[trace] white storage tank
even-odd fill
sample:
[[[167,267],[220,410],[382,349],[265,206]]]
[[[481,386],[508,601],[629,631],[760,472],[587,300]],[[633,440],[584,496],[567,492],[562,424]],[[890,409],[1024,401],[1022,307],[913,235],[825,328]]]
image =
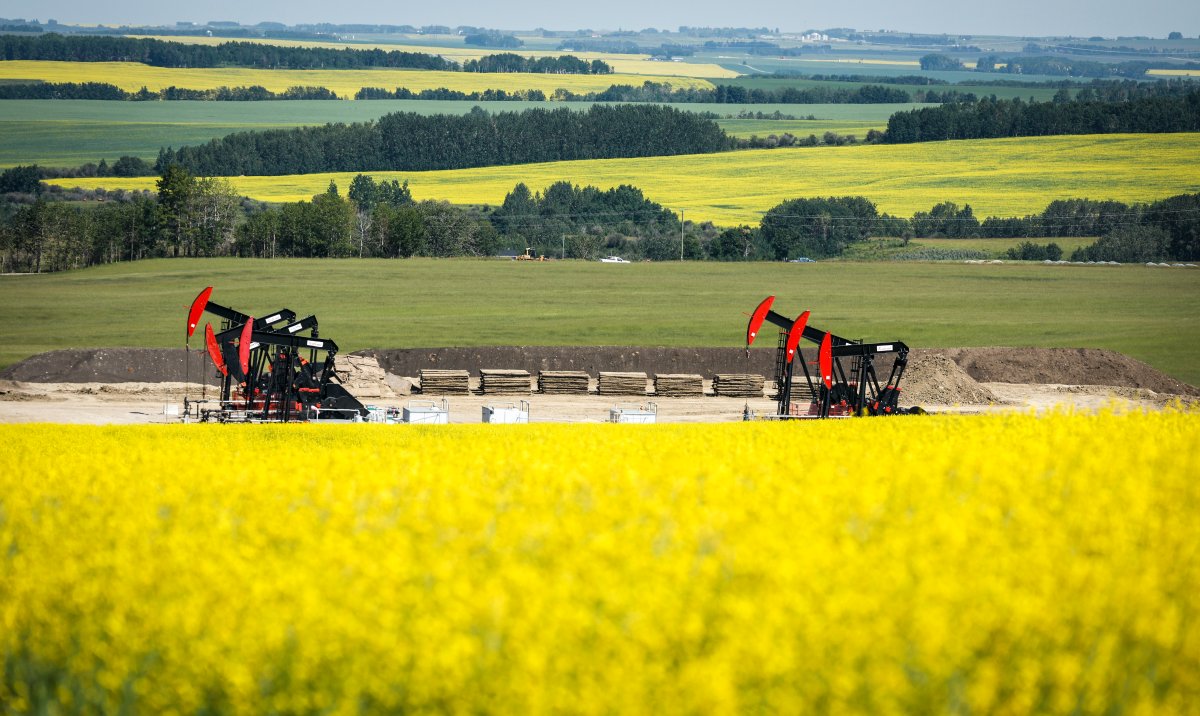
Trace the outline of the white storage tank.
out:
[[[609,422],[629,424],[652,424],[656,423],[657,406],[654,402],[646,405],[618,405],[610,409]]]
[[[530,405],[528,401],[521,400],[519,404],[511,403],[500,405],[487,405],[482,408],[482,422],[492,424],[525,424],[529,423]]]
[[[444,399],[439,403],[431,401],[412,401],[403,410],[403,422],[414,424],[448,424],[449,418],[448,402]]]

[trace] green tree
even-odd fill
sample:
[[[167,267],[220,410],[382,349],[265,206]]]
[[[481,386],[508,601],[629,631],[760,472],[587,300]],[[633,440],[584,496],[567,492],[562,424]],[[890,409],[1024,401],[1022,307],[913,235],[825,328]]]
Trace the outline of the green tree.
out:
[[[875,205],[863,197],[829,197],[786,201],[768,211],[761,222],[760,232],[765,243],[769,246],[774,259],[783,260],[800,256],[819,258],[840,255],[850,243],[865,240],[871,236],[878,216]]]
[[[197,189],[194,177],[187,171],[177,164],[171,164],[164,171],[156,183],[158,198],[159,222],[161,234],[172,256],[190,255],[192,239],[191,232],[193,225],[190,213],[193,205],[193,195]]]

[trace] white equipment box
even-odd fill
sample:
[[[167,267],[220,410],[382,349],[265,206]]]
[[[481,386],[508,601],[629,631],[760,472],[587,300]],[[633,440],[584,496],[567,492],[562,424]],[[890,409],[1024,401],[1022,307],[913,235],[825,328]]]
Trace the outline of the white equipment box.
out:
[[[482,407],[482,422],[492,424],[525,424],[529,423],[530,407],[529,401],[521,400],[519,404],[511,403],[500,405],[490,405]]]
[[[655,403],[649,403],[645,405],[618,405],[610,409],[609,421],[613,423],[634,424],[656,424],[657,407]]]
[[[449,416],[448,402],[444,399],[439,403],[431,401],[412,401],[403,410],[403,422],[414,424],[448,424]]]

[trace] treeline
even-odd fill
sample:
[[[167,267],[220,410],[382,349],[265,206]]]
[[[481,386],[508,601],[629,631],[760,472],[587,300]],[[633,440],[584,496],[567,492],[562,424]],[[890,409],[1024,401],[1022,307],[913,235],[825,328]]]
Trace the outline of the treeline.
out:
[[[0,99],[36,99],[144,101],[177,100],[204,101],[258,101],[281,100],[338,100],[338,96],[329,89],[321,87],[296,86],[277,93],[260,86],[238,87],[222,87],[200,90],[172,86],[156,91],[151,91],[144,87],[135,92],[128,92],[112,84],[94,82],[74,83],[54,83],[38,82],[25,84],[0,84]]]
[[[56,271],[102,263],[166,256],[338,257],[487,256],[533,248],[539,254],[589,260],[616,253],[632,260],[674,260],[682,253],[690,260],[772,260],[834,257],[874,237],[960,237],[991,236],[1015,238],[1098,236],[1098,241],[1073,253],[1073,260],[1133,262],[1200,259],[1200,194],[1181,195],[1148,204],[1074,200],[1052,202],[1042,213],[1025,217],[976,219],[970,207],[946,202],[907,218],[886,215],[864,197],[805,198],[785,201],[768,211],[758,227],[742,226],[720,230],[709,223],[681,223],[677,217],[630,185],[604,190],[558,182],[537,193],[518,183],[499,207],[461,207],[434,201],[415,202],[406,182],[379,182],[366,175],[355,176],[345,197],[334,184],[311,200],[268,206],[237,197],[226,181],[194,177],[176,165],[160,176],[155,195],[94,190],[84,195],[61,195],[74,201],[48,201],[45,194],[15,195],[0,205],[0,269],[7,271]],[[1062,257],[1058,244],[1027,240],[1013,250],[1012,257],[1027,260]],[[0,188],[28,187],[34,173],[25,168],[0,174]],[[971,252],[950,252],[926,258],[942,258]]]
[[[1176,61],[1164,60],[1134,60],[1119,62],[1105,62],[1060,56],[1042,55],[1036,53],[1055,52],[1054,48],[1028,44],[1025,49],[1025,54],[1005,56],[991,54],[980,56],[976,62],[974,72],[1011,75],[1040,75],[1074,77],[1107,78],[1118,77],[1143,78],[1150,69],[1199,69],[1200,63],[1181,64]],[[948,70],[967,71],[962,62],[954,57],[939,53],[930,53],[920,59],[922,70]],[[959,48],[962,52],[968,48]]]
[[[41,60],[87,62],[137,62],[158,67],[181,68],[206,68],[230,66],[269,69],[345,69],[376,67],[439,70],[457,70],[459,65],[432,54],[372,49],[337,49],[306,47],[290,47],[248,42],[228,42],[210,46],[144,38],[86,35],[65,36],[55,33],[47,33],[37,37],[0,35],[0,60]]]
[[[521,72],[571,74],[611,74],[612,68],[600,60],[588,62],[572,56],[529,58],[509,53],[488,56],[466,62],[463,66],[433,54],[376,49],[290,47],[248,42],[229,42],[209,46],[151,39],[88,35],[63,36],[55,32],[35,37],[0,34],[0,60],[43,60],[85,62],[137,62],[157,67],[182,68],[243,67],[265,69],[331,69],[398,68],[451,71],[492,72]]]
[[[490,89],[479,91],[466,92],[444,88],[424,89],[417,92],[401,87],[390,91],[383,88],[363,87],[354,95],[355,100],[442,100],[467,101],[546,101],[546,95],[542,90],[538,89],[506,91],[502,89]]]
[[[482,73],[518,73],[567,74],[612,74],[613,70],[608,64],[598,59],[589,63],[571,55],[565,55],[557,57],[526,57],[512,53],[503,53],[483,57],[477,60],[467,60],[462,67],[463,71]]]
[[[1006,100],[989,97],[974,103],[956,103],[895,113],[889,119],[883,141],[890,143],[905,143],[943,140],[1079,134],[1186,132],[1200,130],[1200,90],[1179,97],[1154,97],[1123,102],[1061,101],[1042,103],[1024,102],[1019,98]]]
[[[207,176],[274,175],[348,171],[408,170],[417,171],[572,160],[710,153],[731,149],[732,141],[714,121],[672,108],[653,105],[595,106],[586,111],[531,109],[520,113],[504,112],[491,114],[477,107],[464,116],[393,113],[368,123],[340,124],[232,134],[200,146],[161,150],[156,166],[158,173],[177,163],[193,174]]]
[[[641,86],[625,85],[613,85],[601,92],[577,93],[562,89],[556,89],[550,98],[557,101],[661,102],[666,103],[772,104],[845,104],[908,103],[914,100],[906,90],[875,85],[867,85],[854,89],[843,87],[780,88],[776,89],[750,88],[734,85],[718,85],[713,88],[675,87],[668,82],[660,83],[647,80]]]

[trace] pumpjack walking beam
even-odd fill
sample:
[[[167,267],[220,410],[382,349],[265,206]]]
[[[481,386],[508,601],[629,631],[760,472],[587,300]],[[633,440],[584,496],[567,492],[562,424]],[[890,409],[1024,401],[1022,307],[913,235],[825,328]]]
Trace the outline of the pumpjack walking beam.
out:
[[[775,325],[787,336],[786,342],[781,335],[779,365],[785,368],[776,372],[780,385],[777,394],[779,415],[791,415],[791,395],[794,358],[798,355],[812,395],[818,398],[815,407],[817,417],[828,417],[835,405],[839,411],[851,414],[890,414],[904,411],[898,407],[899,384],[907,364],[908,348],[903,342],[869,343],[851,340],[808,325],[809,311],[793,320],[771,309],[775,296],[770,296],[761,302],[751,316],[747,331],[747,350],[754,340],[765,321]],[[821,379],[819,390],[814,388],[813,381],[798,345],[801,338],[819,345],[817,362]],[[895,359],[886,383],[880,384],[874,366],[875,356],[894,353]],[[850,371],[846,370],[843,359],[850,359]]]
[[[294,312],[285,308],[259,319],[210,301],[211,288],[205,288],[193,303],[188,318],[189,337],[196,327],[202,314],[207,311],[224,319],[224,330],[217,335],[208,324],[205,331],[210,356],[223,377],[221,404],[223,416],[230,410],[260,411],[263,419],[290,420],[297,408],[305,419],[355,413],[365,418],[367,409],[337,382],[334,361],[339,348],[333,340],[318,338],[318,320],[312,315],[296,322]],[[318,365],[318,353],[324,353],[324,360]],[[241,397],[235,400],[235,385]],[[319,406],[321,411],[310,412]]]

